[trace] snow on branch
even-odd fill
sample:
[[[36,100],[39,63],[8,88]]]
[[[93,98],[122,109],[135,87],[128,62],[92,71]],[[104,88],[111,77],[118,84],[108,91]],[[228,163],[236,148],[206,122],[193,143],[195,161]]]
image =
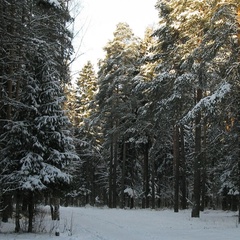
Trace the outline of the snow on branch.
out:
[[[195,118],[198,112],[204,109],[211,113],[214,111],[215,105],[221,101],[228,92],[230,92],[231,86],[229,83],[225,82],[213,93],[213,94],[201,99],[193,108],[193,109],[186,114],[181,120],[182,123],[185,123]]]
[[[50,5],[60,9],[61,8],[61,4],[60,4],[59,0],[40,0],[38,3],[38,4],[45,5],[49,4]]]
[[[134,197],[134,190],[131,188],[127,187],[124,191],[124,193],[125,193],[130,197]]]
[[[49,3],[54,6],[60,8],[61,6],[58,0],[48,0]]]

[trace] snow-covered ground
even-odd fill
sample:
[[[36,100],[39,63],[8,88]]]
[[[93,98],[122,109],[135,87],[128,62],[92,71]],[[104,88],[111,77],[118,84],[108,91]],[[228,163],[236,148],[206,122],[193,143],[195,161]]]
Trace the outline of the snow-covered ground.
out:
[[[52,239],[77,240],[235,240],[240,239],[240,225],[237,224],[237,212],[228,212],[207,210],[201,214],[200,218],[191,218],[191,211],[187,210],[176,213],[170,210],[140,210],[135,209],[129,210],[101,208],[86,207],[84,208],[61,207],[61,219],[59,227],[60,232],[60,236],[55,236],[55,231],[49,231],[53,227],[52,222],[49,217],[45,215],[44,221],[38,222],[38,228],[42,229],[43,233],[35,234],[22,233],[18,234],[13,233],[14,227],[11,223],[1,223],[0,228],[0,240],[48,240]],[[68,230],[72,228],[72,232]]]

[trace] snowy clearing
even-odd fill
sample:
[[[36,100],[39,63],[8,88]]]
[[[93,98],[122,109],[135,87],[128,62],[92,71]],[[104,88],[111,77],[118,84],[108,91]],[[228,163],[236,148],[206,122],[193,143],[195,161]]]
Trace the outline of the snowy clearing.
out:
[[[237,224],[237,212],[207,210],[201,214],[201,218],[191,218],[191,210],[186,210],[175,213],[170,210],[145,210],[135,209],[129,210],[87,207],[85,208],[61,207],[61,219],[59,228],[60,232],[60,236],[55,236],[55,231],[49,232],[53,226],[52,222],[48,216],[44,218],[46,220],[40,224],[45,233],[35,234],[30,234],[26,233],[16,234],[8,231],[13,231],[14,227],[12,223],[1,223],[0,228],[0,240],[47,240],[51,239],[78,240],[194,240],[235,240],[239,239],[240,233],[240,225]],[[72,226],[72,236],[68,230]]]

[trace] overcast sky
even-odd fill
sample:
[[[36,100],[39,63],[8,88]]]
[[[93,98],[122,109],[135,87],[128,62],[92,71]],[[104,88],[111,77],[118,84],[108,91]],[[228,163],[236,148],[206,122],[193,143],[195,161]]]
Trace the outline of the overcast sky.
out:
[[[89,60],[95,65],[99,59],[105,57],[102,49],[106,44],[110,40],[113,38],[113,33],[116,29],[116,25],[120,22],[124,22],[128,23],[136,36],[142,37],[146,28],[155,24],[158,22],[158,14],[154,6],[157,0],[80,0],[81,3],[80,12],[76,20],[76,24],[75,29],[84,28],[75,39],[73,43],[76,50],[79,46],[82,36],[83,38],[78,55],[80,55],[73,66],[73,71],[81,70],[84,64]]]

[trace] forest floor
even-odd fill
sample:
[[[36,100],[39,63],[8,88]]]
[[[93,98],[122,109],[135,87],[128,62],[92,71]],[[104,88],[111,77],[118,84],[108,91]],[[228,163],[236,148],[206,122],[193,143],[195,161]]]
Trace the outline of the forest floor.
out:
[[[48,240],[52,239],[77,240],[194,240],[236,240],[240,238],[240,226],[238,223],[238,217],[237,212],[215,210],[207,210],[201,213],[200,218],[191,218],[191,210],[186,210],[175,213],[171,210],[129,209],[115,209],[87,207],[76,208],[72,207],[61,207],[61,220],[56,223],[51,222],[49,211],[44,210],[44,214],[39,214],[39,220],[35,222],[35,228],[42,233],[14,233],[14,219],[7,223],[0,223],[0,240]],[[24,229],[24,219],[21,219],[22,228]],[[60,236],[56,236],[55,231],[59,232]]]

